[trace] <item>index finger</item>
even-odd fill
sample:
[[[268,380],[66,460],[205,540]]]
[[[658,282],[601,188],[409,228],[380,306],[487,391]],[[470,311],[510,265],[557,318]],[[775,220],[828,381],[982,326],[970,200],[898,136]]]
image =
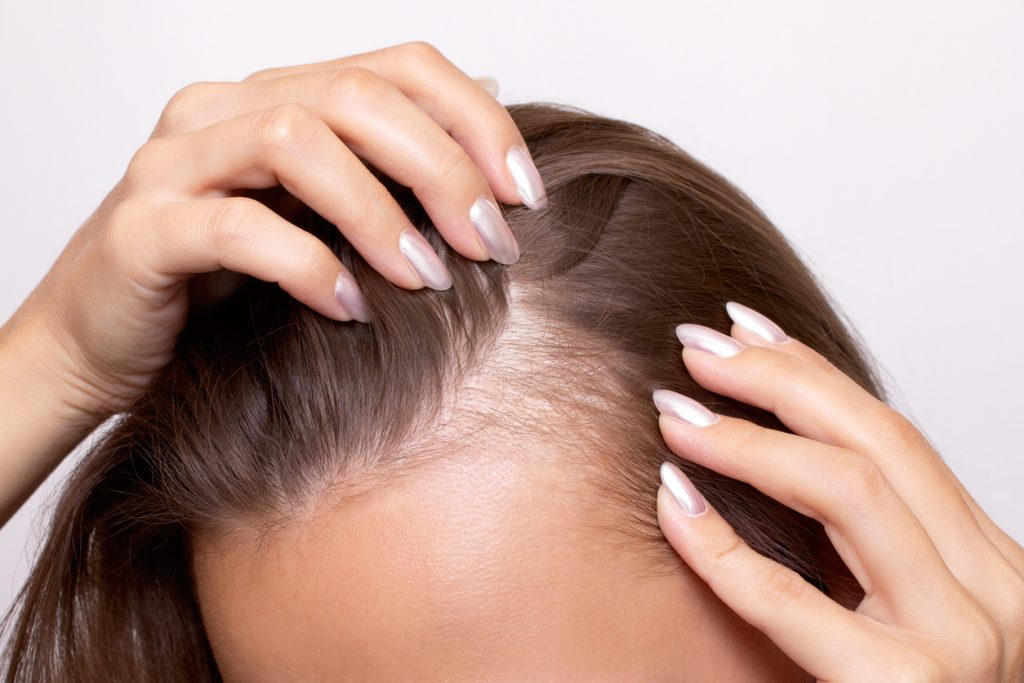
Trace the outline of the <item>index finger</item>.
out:
[[[259,81],[300,73],[358,66],[372,70],[391,82],[426,112],[462,146],[480,169],[498,199],[507,204],[521,203],[538,210],[547,207],[546,191],[522,135],[505,107],[492,96],[485,87],[457,67],[432,45],[421,40],[326,61],[294,66],[265,69],[251,74],[244,81]]]

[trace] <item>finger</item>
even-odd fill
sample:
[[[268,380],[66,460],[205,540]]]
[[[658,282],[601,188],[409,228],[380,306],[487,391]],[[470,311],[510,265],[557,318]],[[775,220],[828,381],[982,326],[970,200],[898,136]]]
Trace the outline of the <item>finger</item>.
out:
[[[867,392],[843,373],[827,371],[793,356],[770,348],[743,344],[710,328],[698,325],[682,325],[676,330],[684,344],[683,359],[689,372],[700,384],[713,391],[772,412],[793,432],[821,442],[851,450],[867,456],[881,469],[903,499],[920,519],[944,557],[967,561],[978,547],[964,548],[963,541],[981,536],[977,525],[956,488],[938,465],[939,457],[906,418]],[[719,348],[732,356],[718,356],[700,348]]]
[[[863,454],[876,464],[925,529],[950,571],[975,599],[1004,625],[1018,618],[1015,608],[1002,597],[1020,584],[1020,575],[983,532],[948,471],[928,442],[905,417],[864,390],[844,373],[829,370],[767,346],[744,345],[707,327],[685,325],[680,327],[680,338],[686,338],[683,359],[691,375],[704,386],[716,392],[772,412],[795,433]],[[732,356],[717,356],[698,348],[725,350]]]
[[[791,355],[825,371],[838,373],[842,373],[833,363],[819,352],[800,341],[791,337],[772,320],[755,310],[738,302],[728,301],[725,305],[726,311],[734,324],[731,330],[731,335],[744,344],[764,346]]]
[[[805,515],[821,521],[838,552],[867,594],[878,594],[905,619],[901,623],[925,626],[947,613],[952,600],[964,597],[962,588],[950,574],[926,532],[875,464],[857,453],[795,435],[767,429],[744,420],[717,415],[689,397],[667,390],[656,390],[653,398],[662,415],[659,422],[665,441],[674,453],[732,478],[749,483],[771,497]],[[940,605],[931,598],[940,594],[948,597]]]
[[[743,619],[763,632],[796,663],[819,680],[866,680],[862,667],[870,660],[863,653],[872,653],[872,657],[882,661],[890,643],[881,630],[866,617],[842,608],[793,571],[759,554],[744,543],[729,525],[703,498],[675,465],[666,462],[662,467],[662,484],[657,493],[658,520],[666,538],[690,568],[703,579],[722,601]],[[703,511],[692,517],[684,512],[686,508]]]
[[[757,311],[737,302],[730,301],[726,303],[726,311],[734,323],[730,335],[745,344],[764,346],[796,357],[829,372],[841,373],[839,369],[821,354],[800,341],[790,337],[773,321]],[[1019,573],[1024,574],[1024,549],[993,522],[973,498],[947,464],[939,458],[941,467],[959,491],[982,531]]]
[[[447,242],[465,257],[479,260],[491,258],[505,264],[515,263],[519,255],[518,245],[495,200],[487,181],[472,157],[432,118],[391,83],[366,68],[353,67],[342,70],[306,73],[254,83],[236,84],[230,94],[221,96],[218,105],[197,106],[196,118],[189,126],[195,126],[240,116],[248,112],[279,106],[282,102],[302,105],[319,116],[352,151],[401,184],[411,188]]]
[[[156,192],[173,188],[187,197],[240,188],[265,188],[279,183],[330,222],[334,223],[371,266],[394,283],[412,290],[427,285],[439,290],[451,287],[451,278],[443,263],[384,186],[314,113],[295,103],[243,115],[185,135],[149,140],[133,161],[132,182],[139,192]]]
[[[317,63],[263,70],[247,77],[246,82],[257,82],[291,75],[321,71],[334,71],[356,66],[372,70],[395,85],[433,118],[463,146],[480,167],[497,197],[506,204],[524,203],[532,208],[541,209],[546,206],[546,191],[521,134],[505,107],[479,83],[456,66],[435,47],[425,42],[416,41]]]
[[[353,278],[324,243],[311,234],[286,221],[257,201],[242,196],[149,204],[125,202],[118,206],[114,239],[122,243],[123,269],[141,286],[155,291],[176,289],[185,276],[215,271],[224,268],[278,284],[295,298],[324,315],[337,320],[369,320],[368,312],[360,291]]]

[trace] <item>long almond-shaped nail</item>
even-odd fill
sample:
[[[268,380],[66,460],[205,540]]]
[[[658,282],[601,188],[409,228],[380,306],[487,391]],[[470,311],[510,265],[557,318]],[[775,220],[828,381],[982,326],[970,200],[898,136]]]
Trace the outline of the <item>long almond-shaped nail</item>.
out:
[[[707,510],[707,502],[690,480],[679,467],[667,461],[660,466],[660,477],[662,482],[685,513],[691,516],[698,516]]]
[[[659,412],[676,418],[694,426],[703,427],[709,426],[719,421],[719,416],[695,400],[684,395],[670,390],[658,389],[653,392],[653,400]]]
[[[676,327],[676,334],[684,346],[708,352],[721,357],[731,357],[743,349],[744,345],[734,338],[702,325],[688,324],[681,324]]]
[[[729,300],[725,305],[727,313],[734,322],[764,340],[769,342],[780,343],[790,339],[777,324],[762,314],[746,306]]]
[[[351,274],[347,271],[340,271],[335,286],[335,296],[342,308],[355,319],[365,323],[369,322],[369,315],[367,305],[359,287]]]
[[[437,290],[446,290],[452,286],[452,280],[448,271],[434,250],[418,230],[411,228],[406,228],[401,234],[399,240],[399,248],[416,274],[425,285]]]
[[[470,218],[490,256],[493,260],[506,265],[512,264],[518,261],[520,254],[517,241],[498,208],[488,197],[481,195],[474,203],[470,211]]]
[[[536,210],[544,209],[547,205],[547,196],[543,182],[528,152],[520,146],[513,146],[507,153],[506,162],[521,200],[530,208]]]

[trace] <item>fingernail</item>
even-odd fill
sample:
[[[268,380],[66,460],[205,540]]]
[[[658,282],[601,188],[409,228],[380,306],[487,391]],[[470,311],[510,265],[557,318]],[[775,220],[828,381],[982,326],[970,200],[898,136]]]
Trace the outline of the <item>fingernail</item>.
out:
[[[335,286],[335,297],[344,310],[355,319],[365,323],[369,323],[369,315],[365,300],[359,288],[351,274],[343,270],[338,276]]]
[[[475,79],[491,96],[496,98],[499,93],[499,85],[496,79],[490,76],[483,76]]]
[[[660,477],[662,482],[685,513],[691,516],[698,516],[707,510],[707,502],[689,479],[677,465],[667,461],[660,466]]]
[[[488,197],[481,195],[474,203],[470,211],[470,218],[479,235],[492,259],[506,265],[512,264],[518,261],[520,253],[517,241],[498,208]]]
[[[527,151],[523,147],[515,146],[508,151],[506,160],[511,175],[516,185],[518,193],[522,201],[530,208],[536,210],[544,209],[547,205],[547,196],[541,177]]]
[[[787,341],[789,338],[781,328],[767,317],[748,307],[733,301],[728,301],[725,306],[728,314],[735,323],[766,341],[777,343]]]
[[[704,427],[714,424],[720,417],[695,400],[679,393],[670,390],[658,389],[653,392],[653,400],[656,406],[661,413],[677,418],[689,424],[700,427]]]
[[[676,327],[676,334],[685,347],[689,347],[708,352],[721,357],[729,357],[734,355],[744,348],[743,344],[731,337],[705,326],[692,324],[681,324]]]
[[[450,274],[434,250],[418,230],[411,228],[407,228],[400,234],[399,245],[401,251],[414,271],[425,285],[437,290],[445,290],[453,286]]]

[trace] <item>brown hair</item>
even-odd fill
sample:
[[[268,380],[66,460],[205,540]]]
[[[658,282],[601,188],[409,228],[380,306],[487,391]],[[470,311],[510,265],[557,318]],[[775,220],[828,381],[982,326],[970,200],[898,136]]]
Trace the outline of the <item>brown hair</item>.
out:
[[[650,556],[652,571],[679,571],[681,562],[663,538],[654,515],[659,463],[667,459],[677,463],[754,549],[792,568],[850,608],[864,596],[818,524],[743,484],[678,458],[662,442],[650,391],[660,387],[677,389],[717,411],[785,431],[773,414],[705,390],[686,373],[673,327],[682,322],[698,322],[728,332],[724,301],[735,300],[765,313],[881,399],[883,394],[873,368],[809,270],[769,220],[736,188],[667,140],[641,127],[563,106],[528,103],[509,107],[547,184],[550,207],[540,212],[512,206],[505,213],[522,246],[522,259],[512,266],[463,259],[446,245],[408,190],[388,184],[450,269],[455,287],[445,292],[397,289],[365,264],[334,227],[305,207],[288,217],[325,240],[352,270],[366,294],[373,324],[332,322],[296,302],[274,285],[250,279],[228,301],[188,323],[172,362],[82,459],[62,491],[45,543],[26,583],[4,621],[6,681],[220,680],[193,590],[191,540],[196,532],[250,524],[270,529],[327,489],[384,484],[395,469],[442,456],[444,448],[484,424],[512,440],[545,440],[562,446],[591,471],[598,492],[621,509],[623,524],[604,530]],[[499,391],[502,400],[478,400]]]

